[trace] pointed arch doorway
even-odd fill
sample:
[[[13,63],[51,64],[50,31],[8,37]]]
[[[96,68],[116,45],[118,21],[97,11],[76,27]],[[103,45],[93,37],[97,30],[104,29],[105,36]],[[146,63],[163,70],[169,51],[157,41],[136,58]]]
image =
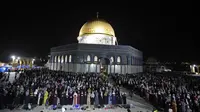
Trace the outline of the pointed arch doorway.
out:
[[[110,65],[110,59],[105,57],[100,57],[99,59],[100,69],[100,73],[103,73],[104,72],[108,73],[108,68],[109,70],[108,65]]]

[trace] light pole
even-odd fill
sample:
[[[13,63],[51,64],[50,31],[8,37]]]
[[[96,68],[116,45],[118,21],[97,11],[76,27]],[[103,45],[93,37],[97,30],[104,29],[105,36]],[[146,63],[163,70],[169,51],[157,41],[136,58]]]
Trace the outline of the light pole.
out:
[[[32,59],[32,66],[34,63],[35,59]]]
[[[16,58],[14,55],[10,57],[12,58],[12,63],[13,65]]]
[[[18,57],[16,58],[16,62],[17,64],[20,59],[20,57]]]

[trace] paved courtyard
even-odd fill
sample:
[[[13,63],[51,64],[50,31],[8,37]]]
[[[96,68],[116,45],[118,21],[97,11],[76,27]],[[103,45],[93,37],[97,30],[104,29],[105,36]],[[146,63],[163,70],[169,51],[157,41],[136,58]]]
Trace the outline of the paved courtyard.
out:
[[[12,112],[10,111],[15,112],[42,112],[40,111],[47,112],[62,112],[62,109],[53,110],[51,109],[47,109],[43,106],[38,106],[33,109],[31,110],[18,109],[10,110],[8,109],[0,110],[0,112]],[[97,109],[93,110],[93,109],[88,110],[90,109],[86,110],[67,110],[64,112],[80,112],[78,111],[82,112],[80,111],[85,112],[127,112],[127,109],[123,108],[121,108],[117,107],[119,108],[109,109]],[[134,108],[129,109],[132,111],[130,112],[152,112],[151,110],[143,109],[145,108],[136,107]]]

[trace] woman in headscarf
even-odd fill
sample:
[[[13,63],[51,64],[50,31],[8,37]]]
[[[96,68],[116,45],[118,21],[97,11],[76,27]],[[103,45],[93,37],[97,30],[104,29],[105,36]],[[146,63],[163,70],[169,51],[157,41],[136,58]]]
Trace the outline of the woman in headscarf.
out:
[[[24,88],[21,84],[20,89],[20,103],[22,106],[24,99]]]
[[[30,103],[33,104],[34,104],[34,94],[32,89],[30,89]]]
[[[95,96],[94,91],[92,91],[91,96],[91,105],[94,105],[94,100]]]
[[[46,103],[48,96],[48,92],[49,91],[45,90],[44,99],[43,100],[43,104],[47,104]]]
[[[83,105],[84,103],[84,102],[85,98],[84,100],[84,95],[83,91],[81,91],[80,98],[80,104]]]
[[[14,95],[15,95],[14,98],[14,107],[18,107],[20,103],[19,88],[19,86],[16,90],[16,91]]]
[[[115,91],[113,91],[112,96],[112,104],[115,105],[116,104],[116,100]]]
[[[34,99],[33,97],[34,101],[33,99],[33,104],[36,104],[37,103],[37,99],[38,89],[39,88],[35,89],[34,94]]]
[[[123,103],[124,104],[126,104],[126,93],[123,93],[122,97]]]
[[[104,91],[100,90],[99,101],[101,106],[103,106],[104,102],[103,97],[104,97],[103,92]]]
[[[69,98],[68,89],[66,89],[65,98],[64,104],[67,105],[69,104]]]
[[[64,105],[65,103],[65,95],[63,91],[61,97],[60,101],[60,105]]]
[[[29,97],[30,92],[29,94],[29,89],[28,89],[25,94],[25,108],[28,109],[28,105],[30,101],[30,95]]]
[[[111,105],[112,105],[112,92],[110,90],[108,98],[108,104]]]
[[[99,94],[97,90],[96,89],[95,96],[95,106],[99,106]]]
[[[84,93],[83,100],[83,104],[87,104],[87,92],[86,88],[84,88],[83,93]],[[90,92],[91,92],[91,91],[90,90]]]
[[[69,100],[68,104],[70,105],[73,105],[73,92],[71,88],[70,89],[68,96],[69,94],[69,96],[68,100],[69,98],[68,102]]]
[[[58,97],[57,99],[57,94],[55,94],[53,98],[53,107],[57,107]]]
[[[54,95],[50,90],[48,98],[48,104],[51,105],[53,104],[53,101]]]
[[[175,100],[173,100],[172,103],[172,108],[173,112],[177,112],[177,105]]]
[[[77,104],[80,104],[80,91],[78,91],[77,96]]]
[[[73,95],[73,105],[77,105],[77,97],[79,95],[75,92]]]
[[[87,105],[90,109],[91,102],[90,100],[91,94],[90,92],[92,91],[88,91],[87,100]]]
[[[109,91],[105,90],[104,95],[104,103],[105,105],[108,104],[108,92]]]
[[[187,106],[184,100],[182,98],[181,105],[181,112],[186,112],[186,106]]]

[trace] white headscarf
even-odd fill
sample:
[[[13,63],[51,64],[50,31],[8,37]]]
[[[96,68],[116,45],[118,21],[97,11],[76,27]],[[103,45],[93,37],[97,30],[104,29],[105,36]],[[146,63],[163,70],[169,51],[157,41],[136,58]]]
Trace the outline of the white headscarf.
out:
[[[38,90],[37,88],[34,92],[34,96],[36,96],[38,92]]]

